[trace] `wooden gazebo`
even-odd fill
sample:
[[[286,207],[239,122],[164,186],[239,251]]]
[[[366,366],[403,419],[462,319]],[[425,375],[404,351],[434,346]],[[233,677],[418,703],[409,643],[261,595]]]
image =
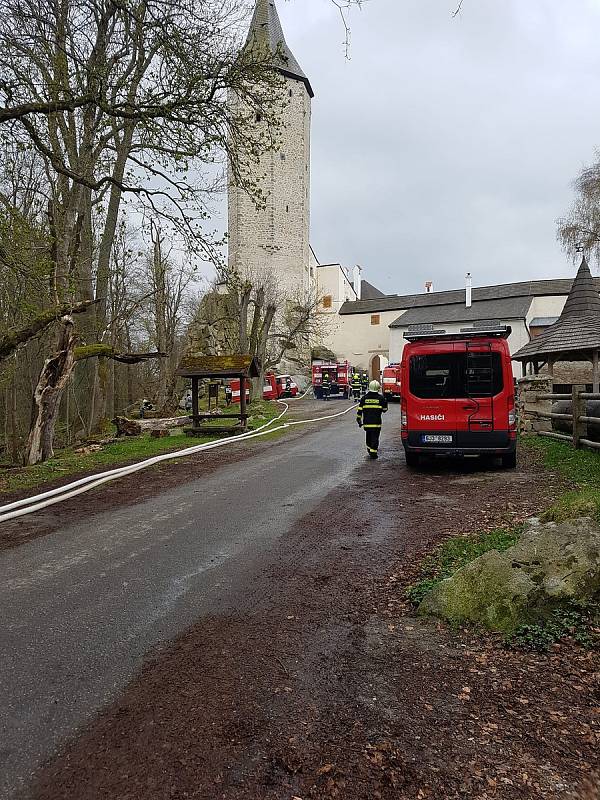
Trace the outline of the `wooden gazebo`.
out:
[[[248,415],[246,409],[246,395],[245,388],[249,380],[259,376],[260,371],[256,359],[246,355],[196,356],[189,354],[183,357],[176,372],[178,376],[190,378],[192,386],[192,427],[185,430],[186,434],[192,436],[220,430],[212,426],[201,425],[202,421],[221,419],[239,419],[239,424],[222,429],[227,432],[246,430]],[[222,380],[231,378],[240,380],[240,398],[239,413],[203,413],[199,412],[198,393],[198,385],[200,380]]]
[[[531,364],[536,375],[545,364],[549,375],[553,378],[555,362],[591,361],[592,367],[593,393],[600,392],[599,354],[600,348],[600,295],[584,255],[567,300],[559,319],[514,354],[512,359],[521,362],[525,373],[527,364]]]

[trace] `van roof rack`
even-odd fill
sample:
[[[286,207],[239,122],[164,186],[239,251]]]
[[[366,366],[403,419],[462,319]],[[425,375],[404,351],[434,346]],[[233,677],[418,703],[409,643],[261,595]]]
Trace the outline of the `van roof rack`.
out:
[[[406,340],[411,341],[416,341],[429,339],[444,340],[464,340],[465,338],[482,337],[487,337],[508,338],[512,331],[511,325],[495,325],[494,326],[462,328],[459,332],[448,332],[444,330],[434,330],[432,325],[429,329],[427,326],[416,326],[405,331],[403,335]]]

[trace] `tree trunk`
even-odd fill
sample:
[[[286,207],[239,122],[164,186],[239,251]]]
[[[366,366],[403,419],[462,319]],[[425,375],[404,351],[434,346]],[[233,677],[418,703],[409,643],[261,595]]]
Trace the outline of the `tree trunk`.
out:
[[[135,123],[129,122],[126,126],[122,137],[116,146],[117,152],[113,174],[116,183],[111,186],[106,216],[98,251],[96,294],[97,301],[95,342],[105,341],[108,314],[107,310],[110,276],[111,260],[117,227],[122,196],[122,192],[117,183],[122,182],[131,148]],[[114,408],[114,396],[111,403],[109,398],[110,388],[108,384],[110,379],[110,371],[102,363],[100,358],[94,365],[95,370],[93,407],[93,414],[90,421],[90,428],[96,429],[100,421],[110,415],[107,408],[109,402]]]
[[[262,388],[264,382],[267,348],[269,334],[276,312],[276,307],[273,305],[267,305],[264,317],[260,329],[256,344],[256,350],[253,354],[257,359],[259,366],[259,376],[255,379],[257,385],[258,397],[262,399]]]
[[[53,445],[54,431],[59,411],[62,394],[73,370],[75,341],[73,329],[73,320],[66,316],[61,322],[56,354],[46,360],[40,374],[34,394],[33,418],[28,440],[26,455],[26,464],[31,465],[45,461],[53,455]]]

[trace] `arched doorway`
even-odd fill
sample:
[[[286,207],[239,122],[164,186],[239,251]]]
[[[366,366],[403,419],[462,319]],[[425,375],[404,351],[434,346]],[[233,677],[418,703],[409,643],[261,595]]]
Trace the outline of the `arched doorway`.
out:
[[[372,380],[376,380],[381,381],[381,375],[383,370],[389,363],[389,359],[383,355],[377,354],[372,357],[370,367],[369,373]]]

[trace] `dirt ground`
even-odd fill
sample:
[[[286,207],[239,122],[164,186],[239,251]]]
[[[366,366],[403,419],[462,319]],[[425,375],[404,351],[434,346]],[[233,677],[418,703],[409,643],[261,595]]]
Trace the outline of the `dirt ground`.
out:
[[[559,645],[546,655],[508,651],[499,640],[417,619],[404,600],[404,590],[414,577],[421,557],[446,536],[519,521],[551,503],[560,482],[524,456],[516,473],[434,464],[418,472],[407,471],[400,456],[384,458],[346,490],[331,493],[317,510],[303,518],[281,543],[274,560],[258,575],[243,613],[204,618],[169,647],[155,655],[121,697],[39,774],[33,795],[38,800],[158,800],[192,798],[211,800],[330,800],[402,800],[472,798],[560,798],[595,800],[600,798],[599,752],[600,736],[599,656],[574,646]]]

